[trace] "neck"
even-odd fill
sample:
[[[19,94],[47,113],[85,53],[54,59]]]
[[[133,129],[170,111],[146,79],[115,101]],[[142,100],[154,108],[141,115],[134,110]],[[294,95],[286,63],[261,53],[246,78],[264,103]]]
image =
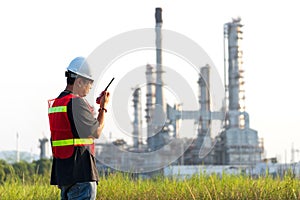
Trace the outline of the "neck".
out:
[[[68,91],[73,92],[73,85],[67,85],[65,89],[65,91]]]

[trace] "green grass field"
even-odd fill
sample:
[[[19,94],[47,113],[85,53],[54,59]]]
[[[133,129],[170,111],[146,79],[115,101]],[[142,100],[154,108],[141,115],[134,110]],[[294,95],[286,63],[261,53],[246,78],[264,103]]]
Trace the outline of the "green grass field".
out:
[[[254,179],[243,176],[233,176],[225,175],[221,178],[213,175],[209,176],[199,175],[201,176],[194,176],[185,180],[178,180],[160,177],[153,179],[133,179],[128,176],[120,174],[112,174],[105,178],[102,178],[98,185],[97,200],[111,199],[115,200],[122,199],[134,200],[171,199],[215,199],[225,200],[232,199],[247,199],[251,200],[258,199],[280,199],[285,200],[296,199],[300,199],[300,180],[287,176],[282,179],[278,178],[265,177],[261,177]],[[21,199],[59,199],[60,190],[57,187],[49,185],[49,177],[37,175],[30,181],[24,181],[12,177],[0,185],[0,199],[6,200]]]

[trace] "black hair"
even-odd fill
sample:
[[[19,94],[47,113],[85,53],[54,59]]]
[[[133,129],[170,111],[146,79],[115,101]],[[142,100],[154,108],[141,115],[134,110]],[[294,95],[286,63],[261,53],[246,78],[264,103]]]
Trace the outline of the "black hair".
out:
[[[67,77],[67,84],[69,85],[73,85],[76,79],[76,78]]]
[[[91,79],[86,78],[82,76],[76,74],[70,71],[66,71],[65,74],[65,75],[67,78],[67,84],[72,85],[73,85],[77,77],[78,78],[82,78],[84,81],[86,83],[90,81],[93,83],[93,80]]]
[[[72,85],[73,85],[76,79],[77,75],[74,73],[70,71],[66,71],[65,73],[65,77],[67,77],[67,84]]]

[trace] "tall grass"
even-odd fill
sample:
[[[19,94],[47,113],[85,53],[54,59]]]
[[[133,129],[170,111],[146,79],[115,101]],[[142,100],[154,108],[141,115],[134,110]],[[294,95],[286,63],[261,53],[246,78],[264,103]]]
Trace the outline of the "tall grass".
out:
[[[29,181],[25,181],[21,179],[15,175],[11,175],[3,184],[0,184],[0,199],[3,200],[36,200],[41,199],[39,200],[55,199],[59,199],[59,189],[55,187],[49,185],[49,177],[40,175],[35,175],[31,177]]]
[[[288,175],[282,179],[278,178],[272,178],[268,176],[264,177],[259,177],[255,179],[241,175],[235,176],[223,174],[222,179],[216,175],[207,176],[205,175],[196,175],[188,179],[180,180],[170,178],[158,177],[154,179],[134,179],[127,175],[117,173],[101,178],[98,185],[97,200],[124,200],[136,200],[169,199],[175,200],[188,199],[206,199],[210,200],[247,199],[251,200],[260,199],[280,199],[284,200],[291,199],[300,199],[300,181]],[[57,187],[49,185],[49,177],[36,175],[29,181],[25,182],[15,177],[10,178],[0,185],[0,199],[8,200],[21,199],[59,199],[60,192]]]
[[[98,199],[126,199],[131,200],[135,199],[139,200],[146,199],[205,199],[213,200],[244,199],[254,200],[255,199],[280,199],[284,200],[291,199],[300,199],[300,184],[299,180],[287,176],[284,179],[267,177],[262,177],[255,179],[240,175],[238,176],[223,175],[222,178],[215,175],[207,176],[203,175],[195,176],[185,180],[180,180],[165,178],[161,178],[154,180],[135,180],[116,174],[118,175],[113,175],[106,179],[101,180],[98,187]]]

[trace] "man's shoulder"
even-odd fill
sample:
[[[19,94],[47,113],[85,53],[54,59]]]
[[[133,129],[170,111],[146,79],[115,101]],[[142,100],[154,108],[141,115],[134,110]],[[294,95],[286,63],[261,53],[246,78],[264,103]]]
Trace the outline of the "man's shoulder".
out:
[[[78,96],[71,98],[71,99],[68,105],[74,107],[76,107],[76,110],[87,109],[89,108],[85,99],[80,97],[76,97]]]
[[[57,98],[62,98],[67,96],[73,93],[66,91],[62,91]]]

